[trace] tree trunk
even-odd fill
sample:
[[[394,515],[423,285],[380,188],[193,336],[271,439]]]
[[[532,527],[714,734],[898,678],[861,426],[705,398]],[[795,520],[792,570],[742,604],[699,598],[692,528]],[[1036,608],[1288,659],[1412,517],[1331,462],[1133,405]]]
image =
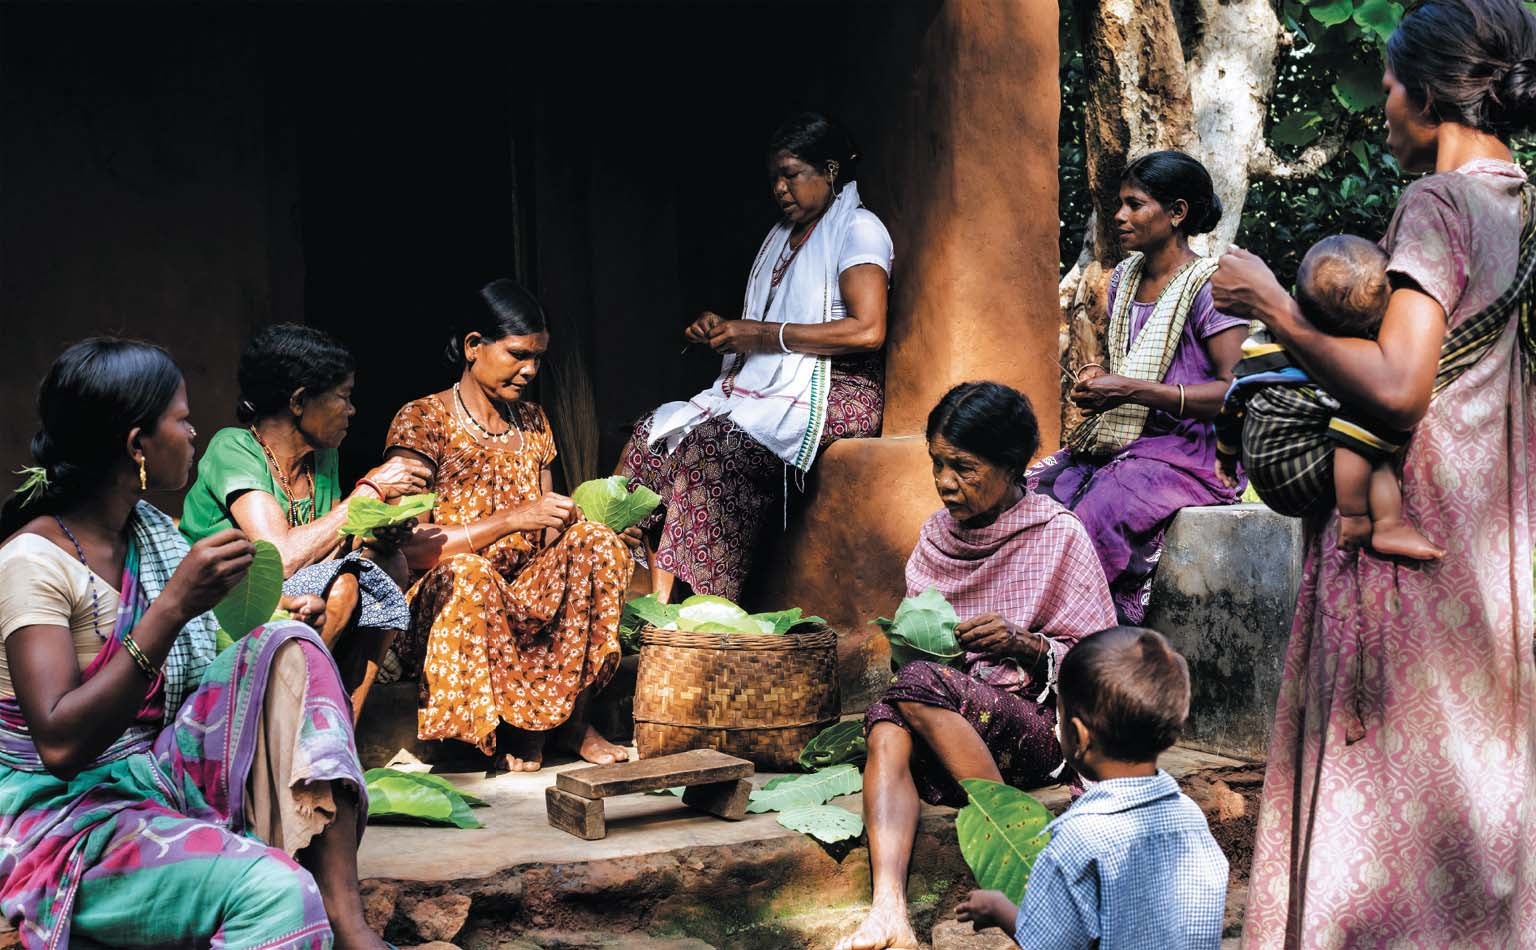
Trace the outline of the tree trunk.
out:
[[[1073,367],[1104,360],[1108,276],[1122,255],[1112,226],[1121,175],[1130,157],[1154,149],[1177,148],[1197,156],[1210,171],[1225,212],[1217,230],[1194,245],[1199,252],[1211,253],[1227,247],[1238,229],[1253,157],[1268,153],[1263,134],[1281,32],[1269,0],[1189,0],[1186,38],[1180,37],[1170,0],[1096,0],[1078,8],[1087,84],[1085,111],[1085,161],[1093,208],[1079,259],[1061,280],[1063,368],[1069,378]],[[1081,420],[1081,414],[1064,399],[1063,433]],[[1185,39],[1193,51],[1186,63]]]

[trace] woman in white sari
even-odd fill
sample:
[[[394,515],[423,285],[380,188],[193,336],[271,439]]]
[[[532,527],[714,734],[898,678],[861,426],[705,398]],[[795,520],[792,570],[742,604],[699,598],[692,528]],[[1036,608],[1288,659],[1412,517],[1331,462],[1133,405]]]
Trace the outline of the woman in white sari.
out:
[[[820,114],[794,116],[774,133],[766,158],[772,195],[783,216],[767,236],[753,263],[739,320],[706,311],[684,331],[688,341],[706,344],[725,357],[716,383],[690,400],[665,404],[639,421],[618,469],[662,495],[664,505],[643,525],[650,545],[654,589],[663,600],[675,598],[678,579],[694,592],[739,598],[761,530],[785,502],[791,471],[808,472],[821,447],[838,438],[879,436],[883,408],[883,359],[888,285],[893,258],[891,238],[878,217],[860,205],[855,179],[856,153],[846,133]]]

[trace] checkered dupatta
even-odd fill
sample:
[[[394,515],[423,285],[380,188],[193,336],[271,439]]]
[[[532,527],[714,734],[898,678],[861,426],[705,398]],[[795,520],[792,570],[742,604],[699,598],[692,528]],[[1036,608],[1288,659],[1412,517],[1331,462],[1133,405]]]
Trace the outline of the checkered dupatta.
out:
[[[1338,415],[1342,406],[1323,389],[1309,383],[1298,385],[1271,384],[1256,391],[1243,410],[1242,463],[1254,489],[1269,508],[1286,515],[1303,516],[1326,512],[1335,506],[1332,469],[1334,447],[1345,445],[1371,458],[1373,446],[1360,444],[1350,436],[1359,434]],[[1536,368],[1536,231],[1536,187],[1527,185],[1521,195],[1525,217],[1515,278],[1507,289],[1486,308],[1454,327],[1444,339],[1433,388],[1437,395],[1485,356],[1516,318],[1526,373]],[[1249,375],[1244,361],[1237,364],[1237,376]]]
[[[1110,318],[1107,343],[1109,372],[1130,378],[1157,382],[1163,379],[1168,371],[1196,294],[1210,279],[1218,264],[1217,258],[1197,258],[1176,272],[1155,302],[1154,311],[1132,344],[1130,334],[1132,306],[1140,283],[1145,258],[1140,252],[1131,254],[1124,266]],[[1087,419],[1069,434],[1066,441],[1074,453],[1092,456],[1111,456],[1142,435],[1149,410],[1145,405],[1126,403]]]

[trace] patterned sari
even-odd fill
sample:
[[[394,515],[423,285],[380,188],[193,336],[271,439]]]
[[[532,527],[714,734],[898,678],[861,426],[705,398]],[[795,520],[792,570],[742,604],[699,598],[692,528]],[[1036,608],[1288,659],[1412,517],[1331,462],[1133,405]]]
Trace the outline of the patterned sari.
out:
[[[496,751],[496,727],[504,722],[521,729],[545,732],[568,720],[581,691],[607,683],[621,658],[617,627],[634,561],[624,543],[605,525],[582,521],[567,529],[554,544],[546,545],[541,532],[514,532],[478,552],[448,555],[410,589],[411,624],[395,646],[406,675],[421,675],[418,736],[423,739],[455,739],[474,744],[487,754]],[[472,524],[499,512],[536,502],[542,495],[541,474],[555,459],[555,442],[543,410],[533,403],[517,402],[512,422],[521,437],[517,446],[482,445],[436,396],[428,396],[403,406],[391,426],[386,446],[409,449],[430,460],[436,469],[434,521],[445,526]]]
[[[0,699],[0,907],[28,949],[90,946],[304,948],[331,946],[331,930],[313,878],[284,851],[266,845],[254,834],[248,792],[276,772],[287,786],[344,780],[363,795],[347,700],[334,665],[313,631],[298,623],[274,623],[258,629],[210,662],[213,633],[206,618],[197,618],[182,633],[129,729],[84,770],[67,780],[45,770],[16,699]],[[188,549],[167,516],[141,502],[136,513],[115,626],[102,651],[81,675],[88,680],[110,660]],[[303,715],[287,717],[296,734],[273,737],[264,706],[281,648],[290,644],[302,654],[307,677],[296,703]],[[265,755],[274,741],[289,751],[284,756]],[[359,807],[359,836],[366,813],[365,801]],[[183,704],[180,700],[193,682],[199,684]]]

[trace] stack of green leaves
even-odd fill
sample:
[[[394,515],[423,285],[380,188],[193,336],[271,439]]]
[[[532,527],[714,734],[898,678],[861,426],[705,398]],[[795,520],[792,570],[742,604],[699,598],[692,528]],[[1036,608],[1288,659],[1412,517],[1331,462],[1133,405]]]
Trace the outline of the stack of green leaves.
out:
[[[402,524],[410,519],[422,517],[432,510],[436,501],[436,493],[423,493],[403,497],[393,504],[378,500],[364,497],[353,498],[347,502],[347,520],[339,531],[339,535],[368,539],[380,528]]]
[[[660,505],[661,497],[643,485],[636,486],[631,492],[629,485],[630,480],[623,476],[611,476],[606,478],[590,480],[581,484],[572,494],[572,499],[588,520],[601,523],[620,533],[639,523]]]
[[[838,722],[823,730],[806,745],[799,757],[800,766],[808,770],[816,770],[846,763],[861,763],[867,758],[867,744],[861,719],[851,719]]]
[[[1022,902],[1033,863],[1050,839],[1043,829],[1051,822],[1052,815],[1040,802],[1025,792],[1002,783],[979,779],[966,779],[961,781],[970,801],[956,816],[956,830],[961,852],[981,889],[1002,891],[1015,904]]]
[[[488,807],[486,802],[460,790],[440,777],[429,773],[407,772],[386,768],[375,768],[367,771],[364,776],[369,803],[368,821],[386,823],[414,823],[451,826],[461,828],[480,828],[483,824],[471,813],[471,808]]]
[[[749,813],[778,812],[777,821],[784,827],[811,835],[827,844],[861,836],[864,829],[861,815],[828,803],[834,798],[862,791],[862,776],[855,764],[842,764],[808,774],[777,777],[751,793],[747,809]]]
[[[935,588],[929,588],[920,594],[903,600],[893,618],[880,618],[872,622],[882,628],[890,644],[893,668],[899,668],[913,661],[922,660],[957,666],[965,655],[954,634],[960,618],[953,607]]]
[[[799,627],[826,624],[821,617],[805,616],[800,608],[751,614],[728,599],[709,595],[694,595],[678,605],[661,603],[653,594],[630,600],[623,610],[620,626],[621,636],[634,637],[642,626],[648,624],[659,629],[706,633],[785,634]]]

